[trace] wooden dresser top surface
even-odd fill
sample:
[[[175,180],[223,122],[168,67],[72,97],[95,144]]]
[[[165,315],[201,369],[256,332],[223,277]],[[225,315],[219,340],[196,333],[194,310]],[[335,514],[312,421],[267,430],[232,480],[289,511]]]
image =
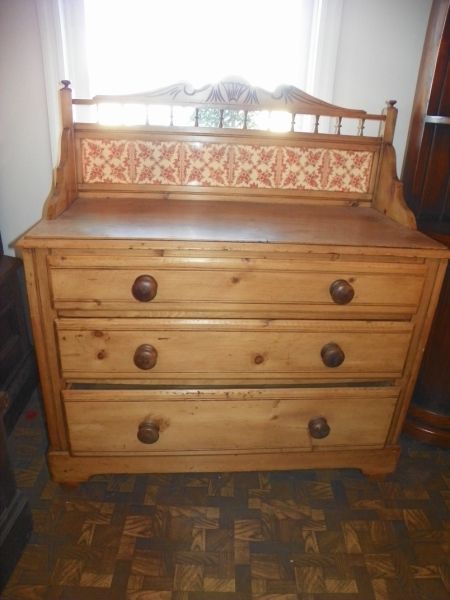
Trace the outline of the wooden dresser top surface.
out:
[[[54,220],[43,219],[25,235],[21,245],[26,246],[42,245],[43,239],[54,240],[123,240],[212,242],[288,244],[365,247],[430,250],[446,256],[445,247],[417,231],[405,228],[371,208],[366,207],[302,205],[229,201],[116,198],[88,199],[78,198],[67,210]]]

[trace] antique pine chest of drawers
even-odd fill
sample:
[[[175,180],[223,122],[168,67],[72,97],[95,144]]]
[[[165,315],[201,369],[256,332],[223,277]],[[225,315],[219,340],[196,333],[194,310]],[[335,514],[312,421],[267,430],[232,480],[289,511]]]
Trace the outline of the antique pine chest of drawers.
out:
[[[227,81],[197,90],[181,85],[138,96],[72,100],[67,81],[61,91],[63,123],[61,159],[54,188],[44,208],[44,218],[21,239],[50,442],[49,463],[55,481],[75,483],[97,473],[202,471],[355,467],[371,475],[393,471],[399,454],[398,441],[446,268],[447,250],[415,230],[414,218],[403,201],[401,183],[396,179],[393,140],[396,110],[392,101],[381,115],[345,109],[319,101],[289,86],[270,94],[240,82]],[[144,114],[144,123],[127,126],[73,121],[72,102],[78,110],[113,106],[129,115],[130,106]],[[261,131],[260,119],[278,116],[281,109],[289,114],[288,132]],[[168,122],[164,125],[153,124],[154,106],[167,106]],[[179,125],[180,106],[193,122]],[[355,120],[356,133],[346,134],[342,128]],[[376,135],[363,135],[375,122],[380,126]],[[312,122],[313,132],[298,131]],[[329,133],[331,120],[337,124],[334,133]]]

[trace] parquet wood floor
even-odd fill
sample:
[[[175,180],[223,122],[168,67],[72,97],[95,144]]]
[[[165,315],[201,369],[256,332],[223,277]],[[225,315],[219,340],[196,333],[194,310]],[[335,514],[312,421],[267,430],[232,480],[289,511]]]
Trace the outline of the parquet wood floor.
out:
[[[15,458],[17,481],[30,499],[34,521],[33,535],[3,594],[2,600],[311,600],[450,600],[450,452],[428,447],[404,437],[401,460],[396,473],[382,481],[373,481],[352,470],[128,476],[99,476],[69,492],[49,480],[44,454],[47,443],[39,404],[35,399],[21,418],[10,441]]]

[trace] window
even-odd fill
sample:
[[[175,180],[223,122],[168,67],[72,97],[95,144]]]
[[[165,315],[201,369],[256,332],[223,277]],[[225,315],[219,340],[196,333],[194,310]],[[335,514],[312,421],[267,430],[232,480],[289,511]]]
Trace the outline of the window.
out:
[[[215,82],[227,76],[238,76],[257,86],[272,89],[281,84],[292,84],[314,95],[331,102],[343,0],[209,0],[48,0],[36,3],[40,21],[47,86],[53,160],[56,165],[59,152],[58,80],[70,79],[75,97],[91,97],[97,94],[133,93],[156,89],[175,82],[184,81],[197,85]]]
[[[317,67],[318,49],[318,30],[324,9],[324,0],[229,0],[225,3],[217,0],[60,0],[63,9],[66,53],[66,69],[77,96],[90,96],[101,94],[130,93],[154,89],[179,81],[187,81],[195,85],[215,82],[228,76],[238,76],[254,84],[271,90],[283,83],[293,84],[314,94],[312,72]]]
[[[198,86],[217,81],[228,76],[239,75],[254,84],[271,89],[282,83],[305,84],[312,6],[312,0],[229,0],[222,2],[211,0],[166,0],[157,2],[144,0],[84,0],[89,81],[92,91],[106,93],[122,93],[156,88],[180,81],[187,81]]]

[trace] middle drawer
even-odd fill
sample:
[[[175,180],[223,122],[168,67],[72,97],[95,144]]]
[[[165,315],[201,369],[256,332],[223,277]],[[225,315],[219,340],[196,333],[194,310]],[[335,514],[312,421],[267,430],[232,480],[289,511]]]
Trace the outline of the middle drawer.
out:
[[[323,321],[238,319],[233,320],[195,319],[62,319],[56,322],[63,375],[67,380],[78,381],[98,379],[146,381],[157,384],[183,384],[197,382],[235,383],[264,382],[300,382],[306,378],[372,380],[401,377],[413,327],[409,322]]]

